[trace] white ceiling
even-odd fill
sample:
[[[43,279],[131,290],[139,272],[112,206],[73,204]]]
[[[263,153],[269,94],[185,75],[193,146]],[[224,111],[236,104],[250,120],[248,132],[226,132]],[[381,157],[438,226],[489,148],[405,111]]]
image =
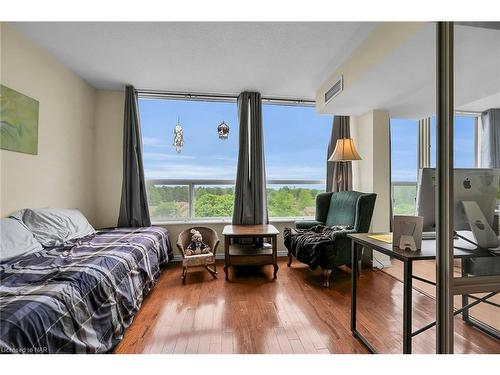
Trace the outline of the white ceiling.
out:
[[[314,99],[318,88],[329,75],[334,72],[376,27],[378,23],[348,22],[267,22],[224,23],[180,22],[143,23],[139,22],[40,22],[36,23],[15,23],[16,27],[97,89],[122,90],[125,84],[132,84],[137,88],[174,91],[236,94],[244,90],[257,90],[265,96]],[[435,23],[429,23],[409,39],[404,45],[388,54],[382,61],[374,65],[362,78],[331,101],[327,107],[327,113],[353,115],[360,115],[371,109],[387,109],[392,117],[418,118],[435,113]],[[500,107],[500,30],[455,25],[455,102],[457,110],[480,111],[493,107]]]
[[[387,109],[393,118],[419,118],[434,114],[436,106],[436,31],[434,23],[430,23],[418,31],[403,45],[386,56],[379,64],[375,64],[365,75],[348,90],[344,91],[327,105],[328,113],[360,115],[371,109]],[[454,38],[455,44],[455,110],[474,111],[479,112],[492,107],[500,107],[500,30],[456,25]]]
[[[132,84],[137,88],[195,92],[210,92],[234,94],[246,90],[256,90],[265,96],[288,97],[313,99],[317,89],[327,75],[338,67],[375,27],[376,23],[348,22],[295,23],[287,22],[220,23],[180,22],[143,23],[139,22],[81,22],[75,23],[40,22],[36,23],[15,23],[16,27],[49,52],[93,86],[99,89],[123,89],[125,84]]]

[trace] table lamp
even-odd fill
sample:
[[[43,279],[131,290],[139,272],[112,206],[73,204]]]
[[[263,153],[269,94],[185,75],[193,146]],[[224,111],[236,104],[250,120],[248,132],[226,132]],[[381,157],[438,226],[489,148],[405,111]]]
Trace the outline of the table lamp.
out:
[[[333,153],[328,160],[332,162],[340,162],[351,161],[362,160],[356,149],[352,138],[342,138],[337,140],[336,146]]]

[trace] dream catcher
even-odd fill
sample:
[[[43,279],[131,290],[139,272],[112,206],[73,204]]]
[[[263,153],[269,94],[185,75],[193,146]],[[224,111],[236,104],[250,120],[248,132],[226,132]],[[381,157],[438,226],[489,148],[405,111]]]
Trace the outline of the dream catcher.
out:
[[[177,153],[180,153],[182,150],[184,142],[183,133],[183,129],[180,123],[180,122],[179,118],[176,127],[175,125],[174,132],[173,145],[175,148]]]

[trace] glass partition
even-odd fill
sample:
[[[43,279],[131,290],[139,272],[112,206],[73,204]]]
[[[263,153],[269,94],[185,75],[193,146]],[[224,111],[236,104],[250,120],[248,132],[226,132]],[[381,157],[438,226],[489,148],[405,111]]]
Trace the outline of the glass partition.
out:
[[[471,248],[463,258],[455,259],[454,266],[455,351],[459,352],[460,340],[465,339],[482,349],[487,347],[496,340],[500,340],[500,295],[496,294],[500,289],[500,252],[494,249],[500,247],[498,220],[498,209],[500,186],[500,160],[491,157],[500,147],[494,140],[500,128],[500,54],[500,30],[483,23],[455,23],[454,28],[454,59],[455,85],[454,89],[455,109],[463,115],[455,116],[454,157],[456,166],[469,169],[455,171],[454,201],[455,217],[455,227],[458,231],[459,240],[455,240],[455,252],[466,239],[469,243],[467,247]],[[472,332],[464,332],[463,323],[468,327],[473,327]],[[497,341],[497,348],[499,353],[500,345]]]

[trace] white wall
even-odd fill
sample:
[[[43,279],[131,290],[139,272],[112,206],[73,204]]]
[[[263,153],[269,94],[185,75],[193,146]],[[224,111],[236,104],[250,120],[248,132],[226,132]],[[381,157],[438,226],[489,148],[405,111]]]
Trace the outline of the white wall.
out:
[[[95,219],[94,184],[94,153],[93,149],[94,135],[94,98],[95,90],[54,58],[22,35],[8,24],[0,23],[1,37],[1,67],[0,83],[39,101],[38,148],[38,155],[32,155],[0,149],[1,177],[1,215],[5,216],[16,210],[27,207],[71,207],[80,208],[92,223]]]
[[[353,189],[364,192],[372,192],[377,194],[376,202],[371,227],[371,232],[388,232],[390,229],[390,202],[391,198],[390,179],[390,137],[389,115],[387,111],[379,110],[373,110],[361,116],[357,117],[351,117],[351,134],[362,160],[353,163]],[[373,255],[385,265],[389,265],[388,257],[379,253]]]
[[[124,92],[108,91],[97,91],[95,101],[95,130],[94,151],[96,160],[95,167],[95,185],[96,219],[95,223],[98,228],[116,226],[119,212],[123,171],[123,147],[122,149],[123,140]]]

